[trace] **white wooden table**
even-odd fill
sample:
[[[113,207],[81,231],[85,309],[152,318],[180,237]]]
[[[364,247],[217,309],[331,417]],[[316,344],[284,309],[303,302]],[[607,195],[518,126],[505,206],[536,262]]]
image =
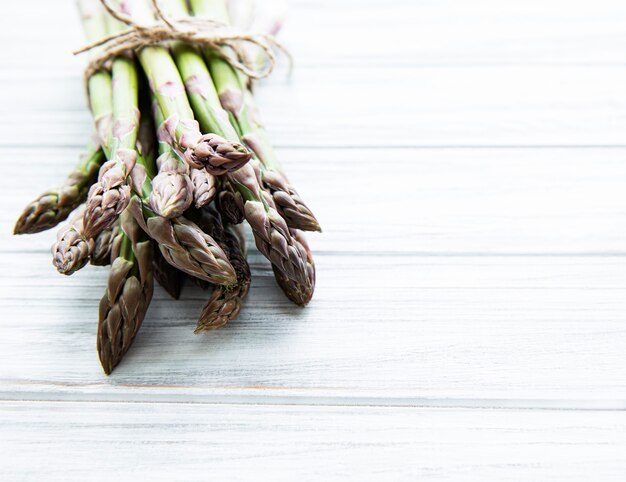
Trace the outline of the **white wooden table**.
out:
[[[498,480],[625,480],[626,470],[626,4],[623,0],[471,0],[321,0],[295,0],[282,38],[298,60],[291,79],[280,72],[259,86],[259,101],[281,157],[296,185],[318,214],[326,232],[309,237],[317,258],[318,286],[314,300],[305,311],[291,306],[277,289],[266,261],[253,252],[254,286],[241,317],[225,329],[199,337],[191,332],[206,293],[188,288],[181,301],[171,301],[159,288],[133,349],[109,379],[102,374],[94,348],[97,309],[107,270],[90,268],[66,279],[53,271],[48,250],[53,232],[18,238],[9,235],[20,209],[39,191],[58,182],[74,162],[91,128],[81,88],[81,60],[69,55],[83,40],[72,3],[31,0],[4,5],[0,26],[0,196],[0,480]]]

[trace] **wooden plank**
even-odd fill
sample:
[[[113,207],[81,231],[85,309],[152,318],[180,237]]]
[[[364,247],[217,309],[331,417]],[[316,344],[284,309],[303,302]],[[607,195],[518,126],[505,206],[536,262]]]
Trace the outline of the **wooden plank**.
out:
[[[625,250],[626,228],[624,224],[623,187],[626,176],[626,149],[307,149],[281,149],[279,153],[293,182],[318,216],[325,232],[308,236],[316,253],[345,253],[446,255],[499,254],[526,255],[530,254],[579,255],[623,254]],[[5,193],[4,209],[0,211],[0,252],[46,251],[55,237],[52,232],[29,237],[9,237],[10,230],[24,205],[41,192],[61,180],[75,162],[78,149],[0,149],[0,158],[5,176],[0,179],[0,190]],[[14,180],[23,178],[23,165],[34,165],[38,168],[29,172],[29,185]]]
[[[388,68],[382,69],[344,68],[332,69],[332,82],[326,69],[297,70],[291,80],[277,76],[263,83],[258,90],[259,103],[275,143],[280,146],[314,147],[489,146],[538,146],[623,145],[626,123],[623,87],[626,83],[626,66],[590,68],[559,67],[409,68]],[[18,80],[11,78],[0,81],[0,101],[8,113],[0,118],[0,146],[33,146],[33,126],[37,126],[37,146],[82,146],[91,129],[78,71],[42,83],[40,73]],[[14,88],[17,81],[21,89]]]
[[[378,1],[291,0],[286,23],[279,37],[294,54],[298,68],[353,65],[375,66],[420,65],[510,65],[519,64],[622,65],[626,59],[626,35],[622,29],[626,18],[626,8],[621,0],[601,0],[593,2],[573,2],[565,0],[534,0],[521,2],[494,0],[418,2],[408,0],[387,2],[382,9]],[[73,61],[70,52],[84,43],[73,2],[56,3],[42,1],[15,3],[10,14],[0,19],[0,41],[9,47],[0,51],[0,60],[5,68],[35,71],[56,69]],[[54,36],[54,42],[40,42],[41,36],[27,38],[23,35],[23,24],[28,24],[31,30]],[[82,65],[83,58],[73,65]],[[19,44],[13,41],[19,36]]]
[[[0,445],[3,463],[0,472],[4,480],[99,481],[134,479],[162,481],[183,480],[278,480],[435,480],[440,481],[477,480],[621,481],[626,470],[626,414],[622,412],[576,411],[457,410],[375,407],[313,407],[185,404],[71,403],[1,403],[0,408]]]
[[[0,356],[1,398],[12,399],[177,400],[254,400],[262,404],[292,396],[303,401],[337,396],[355,403],[383,397],[390,404],[446,403],[453,406],[516,405],[520,399],[527,405],[570,407],[626,407],[625,315],[626,257],[498,257],[334,256],[318,256],[318,289],[313,303],[303,311],[290,305],[276,287],[266,263],[254,256],[254,283],[247,305],[236,322],[224,329],[199,337],[191,332],[206,295],[197,289],[189,289],[183,300],[171,301],[159,290],[134,347],[111,379],[102,375],[94,348],[95,318],[104,283],[104,271],[95,269],[64,279],[48,268],[48,255],[34,253],[29,256],[2,256],[3,270],[0,276],[0,336],[4,343]]]

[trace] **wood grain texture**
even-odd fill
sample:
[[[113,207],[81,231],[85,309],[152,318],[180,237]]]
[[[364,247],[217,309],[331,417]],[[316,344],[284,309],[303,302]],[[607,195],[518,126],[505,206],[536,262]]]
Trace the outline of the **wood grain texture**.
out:
[[[589,68],[566,66],[479,67],[470,68],[462,67],[438,68],[432,67],[334,68],[329,71],[322,69],[297,69],[289,79],[278,74],[260,85],[256,92],[273,139],[279,147],[370,147],[378,150],[389,147],[435,146],[624,146],[626,100],[622,96],[626,81],[626,66],[600,66]],[[32,144],[32,125],[41,125],[36,145],[81,147],[91,128],[78,67],[42,81],[40,73],[23,74],[17,79],[11,74],[0,78],[0,102],[8,115],[0,117],[0,145],[17,147]],[[8,87],[18,80],[23,88],[16,92]]]
[[[289,305],[275,285],[265,261],[253,256],[254,285],[240,318],[226,328],[200,337],[191,333],[206,294],[192,288],[181,301],[172,301],[159,290],[133,348],[111,378],[102,375],[93,349],[97,303],[104,286],[103,270],[82,272],[67,280],[50,272],[47,254],[32,252],[25,267],[23,257],[5,257],[6,274],[0,278],[3,310],[3,347],[0,358],[3,397],[32,399],[65,397],[96,400],[109,397],[167,401],[216,396],[230,401],[248,395],[265,403],[285,397],[322,399],[330,395],[354,400],[384,397],[392,404],[418,403],[427,399],[447,400],[451,406],[468,406],[513,403],[546,400],[556,406],[618,408],[626,407],[625,310],[626,259],[621,257],[462,257],[370,256],[318,256],[318,289],[313,303],[304,310]],[[32,292],[38,296],[22,305]]]
[[[72,403],[2,403],[0,413],[0,448],[7,461],[0,469],[3,480],[36,480],[43,472],[47,481],[73,481],[148,480],[161,481],[248,480],[306,481],[333,480],[492,480],[503,481],[536,480],[564,481],[577,480],[620,480],[626,470],[626,413],[583,411],[456,410],[374,407],[315,407],[184,404]]]

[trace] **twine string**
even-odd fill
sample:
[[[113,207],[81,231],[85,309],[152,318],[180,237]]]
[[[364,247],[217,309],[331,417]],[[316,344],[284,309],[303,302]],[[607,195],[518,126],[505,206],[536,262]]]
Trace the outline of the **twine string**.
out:
[[[75,51],[75,55],[100,49],[89,62],[85,70],[85,82],[98,71],[106,67],[110,60],[127,52],[139,49],[146,46],[168,41],[181,41],[195,44],[211,49],[225,60],[233,67],[252,79],[256,80],[264,78],[271,74],[277,62],[275,51],[282,51],[292,64],[291,54],[272,35],[260,33],[249,33],[237,30],[225,23],[212,19],[196,17],[172,18],[165,14],[157,0],[151,0],[157,19],[156,23],[148,25],[139,24],[133,18],[111,4],[109,0],[99,0],[110,16],[129,27],[121,31],[89,44]],[[245,47],[254,47],[262,53],[262,62],[256,62],[247,54]]]

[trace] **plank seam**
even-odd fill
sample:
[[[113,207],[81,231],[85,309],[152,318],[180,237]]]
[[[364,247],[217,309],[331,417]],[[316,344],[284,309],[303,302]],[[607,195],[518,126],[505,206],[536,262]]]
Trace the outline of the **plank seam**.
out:
[[[516,399],[494,398],[447,398],[409,397],[341,396],[317,396],[269,395],[231,394],[217,395],[195,394],[141,394],[125,393],[121,394],[109,393],[100,394],[74,393],[58,391],[53,394],[34,392],[19,391],[17,392],[0,392],[0,403],[20,402],[97,403],[177,404],[285,406],[354,407],[389,408],[434,408],[490,410],[546,410],[555,411],[626,411],[626,400],[620,399],[593,400],[573,399]]]

